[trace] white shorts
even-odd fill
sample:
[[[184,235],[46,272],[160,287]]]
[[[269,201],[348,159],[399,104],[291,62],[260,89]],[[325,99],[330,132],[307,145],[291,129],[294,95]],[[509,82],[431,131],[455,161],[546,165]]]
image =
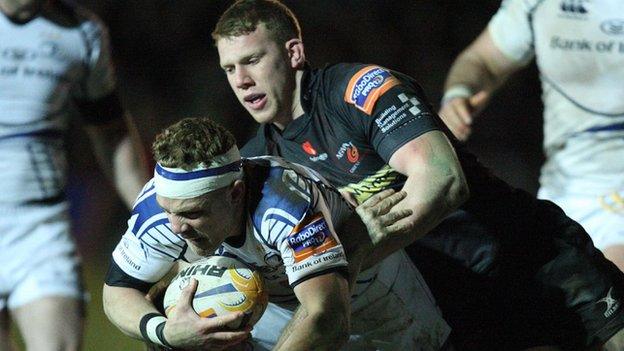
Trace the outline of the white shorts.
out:
[[[589,196],[585,195],[554,195],[547,189],[541,188],[538,193],[539,198],[551,200],[561,207],[569,217],[580,223],[585,229],[593,240],[595,246],[602,250],[615,245],[624,245],[624,189],[620,191],[604,195]]]
[[[0,205],[0,276],[0,309],[13,309],[42,298],[52,296],[74,297],[80,299],[85,297],[80,274],[80,264],[70,232],[70,224],[67,202],[48,205]]]
[[[371,272],[367,271],[361,273],[357,278],[371,274],[377,278],[361,294],[352,299],[351,334],[349,341],[342,350],[364,351],[373,350],[396,350],[437,351],[442,349],[450,333],[450,328],[441,316],[433,298],[421,275],[402,250],[387,258]],[[270,303],[265,313],[253,329],[254,351],[272,349],[292,315],[293,311]]]

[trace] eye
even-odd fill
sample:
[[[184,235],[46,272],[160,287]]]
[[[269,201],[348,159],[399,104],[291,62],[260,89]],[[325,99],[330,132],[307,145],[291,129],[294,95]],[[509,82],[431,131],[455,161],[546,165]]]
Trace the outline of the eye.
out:
[[[253,57],[249,59],[248,63],[251,65],[253,65],[257,64],[260,60],[260,59],[256,57]]]
[[[226,74],[230,74],[234,72],[234,68],[230,66],[226,67],[224,67],[223,70]]]
[[[197,219],[202,216],[202,211],[194,211],[192,212],[185,212],[180,214],[180,216],[185,218],[188,219],[195,220],[193,219]]]

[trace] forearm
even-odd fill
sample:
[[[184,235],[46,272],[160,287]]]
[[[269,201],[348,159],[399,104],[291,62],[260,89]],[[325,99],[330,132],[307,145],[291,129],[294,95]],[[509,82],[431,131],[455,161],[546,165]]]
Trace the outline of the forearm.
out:
[[[146,163],[142,157],[138,147],[129,136],[120,141],[115,151],[113,159],[113,178],[116,189],[122,199],[128,208],[132,208],[134,201],[147,180]]]
[[[135,289],[129,288],[109,286],[105,284],[103,290],[103,303],[104,311],[110,321],[121,331],[128,336],[138,339],[143,339],[139,326],[142,317],[149,313],[160,313],[150,301],[146,299],[145,294]]]
[[[395,165],[407,178],[402,190],[406,193],[405,198],[389,210],[389,215],[406,212],[411,214],[396,222],[399,229],[388,230],[383,226],[369,226],[369,231],[374,249],[364,268],[372,262],[377,262],[384,257],[410,244],[427,233],[439,224],[443,219],[460,206],[468,199],[469,191],[465,177],[456,155],[447,138],[438,130],[413,143],[421,152],[412,154],[407,163],[405,155],[401,156],[404,161]],[[366,223],[372,221],[364,216],[362,220]]]
[[[87,127],[87,131],[90,137],[94,152],[105,175],[113,182],[118,193],[126,205],[131,208],[136,198],[142,187],[148,179],[147,168],[146,162],[137,137],[130,133],[129,127],[123,119],[119,119],[111,122],[109,125]]]
[[[303,306],[299,306],[288,324],[284,329],[273,351],[286,350],[338,350],[348,339],[348,331],[348,320],[341,320],[341,318],[330,317],[321,315],[310,315]]]
[[[473,94],[483,90],[491,92],[501,85],[514,71],[521,67],[521,64],[513,61],[508,58],[498,49],[493,41],[488,29],[486,28],[473,43],[464,50],[457,58],[450,69],[445,84],[445,91],[453,87],[464,86],[470,89]]]

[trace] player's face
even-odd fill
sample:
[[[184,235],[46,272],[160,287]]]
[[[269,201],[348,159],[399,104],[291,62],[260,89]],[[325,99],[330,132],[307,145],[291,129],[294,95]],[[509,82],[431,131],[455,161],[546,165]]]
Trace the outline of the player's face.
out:
[[[285,42],[282,46],[272,39],[265,25],[261,23],[254,32],[236,37],[222,38],[217,41],[217,47],[220,58],[220,65],[225,72],[229,83],[239,101],[258,123],[276,123],[285,125],[297,115],[293,117],[293,99],[295,95],[296,81],[296,70],[291,66]]]
[[[184,239],[194,252],[201,256],[211,255],[227,237],[237,234],[234,230],[234,223],[233,208],[231,202],[227,201],[225,192],[230,190],[226,188],[217,190],[199,197],[190,199],[173,199],[157,196],[157,201],[166,213],[171,225],[172,231]]]
[[[36,15],[40,10],[44,0],[0,0],[0,8],[7,16],[15,18],[19,20],[28,20]]]

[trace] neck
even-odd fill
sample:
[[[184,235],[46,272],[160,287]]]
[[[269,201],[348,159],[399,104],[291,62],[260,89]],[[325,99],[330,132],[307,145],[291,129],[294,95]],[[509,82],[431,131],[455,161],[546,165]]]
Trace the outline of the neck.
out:
[[[302,79],[304,72],[303,70],[297,70],[295,77],[295,87],[293,91],[292,101],[291,106],[290,113],[283,118],[279,121],[272,122],[274,125],[281,130],[284,130],[287,125],[294,120],[303,116],[304,112],[301,102],[301,85]]]

